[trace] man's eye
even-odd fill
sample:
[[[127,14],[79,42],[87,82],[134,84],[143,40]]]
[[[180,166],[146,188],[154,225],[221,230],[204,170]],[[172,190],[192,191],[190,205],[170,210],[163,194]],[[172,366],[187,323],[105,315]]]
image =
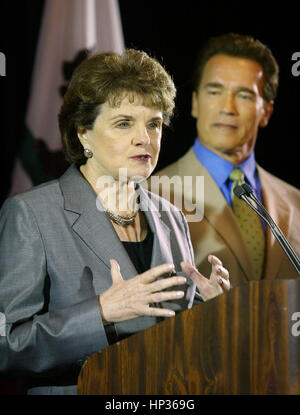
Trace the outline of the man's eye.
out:
[[[240,92],[239,97],[242,98],[244,100],[252,100],[253,98],[253,96],[249,94],[241,93]]]
[[[208,94],[211,95],[216,95],[220,94],[220,91],[216,90],[208,90]]]

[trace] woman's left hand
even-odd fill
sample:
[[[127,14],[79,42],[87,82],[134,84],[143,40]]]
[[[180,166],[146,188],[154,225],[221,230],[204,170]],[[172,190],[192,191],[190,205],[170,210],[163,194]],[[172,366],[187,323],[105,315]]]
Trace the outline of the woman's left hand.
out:
[[[203,300],[206,301],[215,297],[225,291],[229,291],[230,289],[229,273],[227,269],[223,267],[222,263],[219,258],[213,255],[209,255],[208,260],[212,265],[212,271],[209,279],[205,277],[199,272],[190,264],[186,262],[181,262],[181,266],[183,271],[194,281],[198,289]]]

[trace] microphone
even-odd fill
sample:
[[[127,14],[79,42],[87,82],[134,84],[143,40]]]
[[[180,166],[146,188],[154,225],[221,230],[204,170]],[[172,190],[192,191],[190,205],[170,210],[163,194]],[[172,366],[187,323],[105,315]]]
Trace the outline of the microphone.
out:
[[[240,186],[236,186],[233,190],[234,194],[239,198],[246,202],[264,221],[268,224],[274,236],[279,243],[300,277],[300,260],[280,229],[273,220],[263,205],[256,197],[251,187],[246,183],[245,183]],[[248,197],[254,201],[262,210],[263,214],[248,200]]]

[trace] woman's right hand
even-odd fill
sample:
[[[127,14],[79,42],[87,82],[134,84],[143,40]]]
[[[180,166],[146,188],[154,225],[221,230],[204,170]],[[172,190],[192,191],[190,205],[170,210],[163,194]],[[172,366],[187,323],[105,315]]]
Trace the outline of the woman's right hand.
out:
[[[176,276],[160,279],[155,281],[158,277],[174,270],[174,265],[168,264],[164,264],[153,268],[128,280],[124,280],[121,275],[119,265],[116,260],[112,259],[110,261],[111,266],[112,286],[101,294],[98,298],[101,316],[104,324],[119,322],[132,319],[143,315],[147,316],[168,317],[174,316],[175,312],[171,310],[162,308],[150,307],[149,304],[182,298],[184,295],[184,291],[162,291],[167,288],[179,285],[183,285],[186,281],[186,278],[182,276]]]

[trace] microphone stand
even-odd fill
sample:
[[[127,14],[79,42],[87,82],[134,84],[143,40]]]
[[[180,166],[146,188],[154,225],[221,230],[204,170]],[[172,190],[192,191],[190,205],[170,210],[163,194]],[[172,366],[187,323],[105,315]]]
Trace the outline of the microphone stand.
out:
[[[259,200],[255,196],[251,187],[245,183],[241,186],[236,186],[234,190],[235,195],[244,201],[265,221],[269,226],[273,234],[279,243],[292,264],[300,277],[300,261],[295,252],[283,234],[280,229],[275,223],[269,214]],[[249,201],[247,197],[251,198],[258,206],[260,206],[264,214],[263,214]]]
[[[282,240],[282,241],[288,249],[295,261],[298,265],[298,269],[300,269],[300,263],[299,259],[291,246],[283,234],[281,230],[271,217],[268,212],[263,205],[255,195],[252,188],[246,183],[245,182],[242,186],[248,196],[261,208],[266,216],[269,220],[271,225],[271,227],[279,236]]]

